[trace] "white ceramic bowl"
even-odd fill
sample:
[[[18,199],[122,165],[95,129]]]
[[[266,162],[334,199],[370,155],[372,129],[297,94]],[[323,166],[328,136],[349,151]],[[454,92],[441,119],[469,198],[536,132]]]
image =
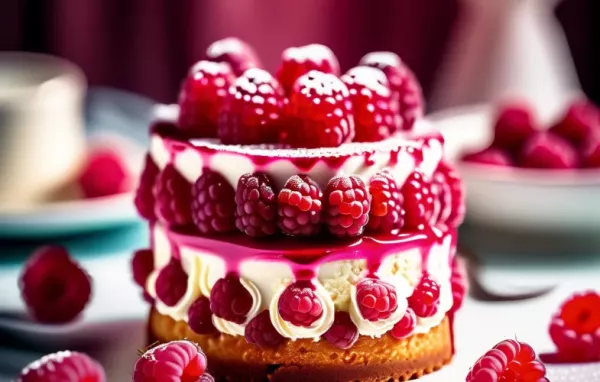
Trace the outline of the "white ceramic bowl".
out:
[[[585,232],[600,231],[600,170],[590,169],[564,170],[548,170],[513,168],[504,168],[480,164],[462,162],[458,160],[463,153],[470,152],[485,148],[491,142],[493,135],[493,109],[485,105],[479,105],[442,111],[428,116],[429,120],[439,128],[446,140],[446,157],[456,164],[466,186],[467,220],[473,223],[510,229],[524,229],[532,231]]]

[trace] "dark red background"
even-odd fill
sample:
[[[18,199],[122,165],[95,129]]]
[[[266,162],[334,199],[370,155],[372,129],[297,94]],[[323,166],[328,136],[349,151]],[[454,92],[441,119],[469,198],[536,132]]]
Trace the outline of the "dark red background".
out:
[[[180,80],[191,63],[202,57],[203,51],[210,42],[228,36],[237,36],[256,46],[268,69],[274,69],[284,47],[316,42],[330,45],[345,69],[351,66],[366,52],[374,50],[395,50],[416,72],[428,93],[450,33],[461,9],[457,0],[389,0],[381,1],[315,0],[291,1],[269,0],[135,0],[2,0],[0,7],[0,50],[22,50],[48,52],[68,58],[83,67],[91,84],[112,86],[141,93],[163,102],[174,101]],[[584,89],[598,104],[599,96],[596,50],[599,44],[592,30],[596,31],[597,0],[564,0],[556,11],[565,30]]]

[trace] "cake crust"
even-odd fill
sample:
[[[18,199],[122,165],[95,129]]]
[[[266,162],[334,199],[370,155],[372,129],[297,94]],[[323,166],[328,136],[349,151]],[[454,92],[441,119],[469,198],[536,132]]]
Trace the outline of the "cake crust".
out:
[[[361,337],[353,347],[347,350],[338,349],[326,341],[299,340],[293,341],[287,340],[276,349],[262,349],[252,344],[247,343],[244,337],[224,334],[208,335],[199,335],[193,332],[185,322],[174,320],[170,317],[159,313],[153,309],[150,314],[149,327],[149,343],[188,339],[198,343],[209,358],[209,369],[218,381],[264,381],[285,382],[300,381],[323,382],[351,382],[405,381],[417,378],[437,370],[450,361],[452,357],[452,343],[450,325],[448,318],[425,334],[417,334],[402,340],[397,340],[388,334],[379,338]]]

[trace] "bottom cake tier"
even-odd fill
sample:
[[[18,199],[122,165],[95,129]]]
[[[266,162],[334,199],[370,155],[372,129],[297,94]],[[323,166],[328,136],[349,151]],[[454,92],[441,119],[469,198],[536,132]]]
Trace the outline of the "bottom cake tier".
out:
[[[326,341],[314,341],[310,339],[287,340],[275,349],[264,349],[248,343],[244,337],[224,334],[200,335],[191,330],[185,321],[177,321],[152,309],[150,314],[149,325],[149,342],[165,342],[176,340],[187,339],[198,343],[209,358],[209,370],[217,381],[326,382],[346,382],[405,381],[417,378],[437,370],[450,361],[453,354],[451,323],[448,317],[444,318],[441,323],[425,333],[418,334],[399,340],[389,334],[376,338],[361,336],[350,349],[344,350],[334,346]]]

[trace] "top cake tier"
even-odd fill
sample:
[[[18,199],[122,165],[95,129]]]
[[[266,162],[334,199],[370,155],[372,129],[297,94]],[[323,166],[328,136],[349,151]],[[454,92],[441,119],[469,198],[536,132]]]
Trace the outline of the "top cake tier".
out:
[[[340,175],[357,175],[367,184],[370,178],[381,170],[389,170],[400,188],[414,171],[418,171],[431,178],[438,167],[443,155],[443,137],[425,121],[417,121],[413,130],[399,132],[381,142],[347,143],[335,148],[309,149],[297,149],[274,145],[222,145],[215,139],[196,139],[182,140],[170,137],[164,130],[168,129],[155,128],[151,136],[150,153],[152,160],[161,171],[171,163],[178,173],[193,185],[205,169],[220,173],[232,187],[236,187],[241,176],[247,173],[261,172],[267,174],[273,181],[277,190],[283,188],[288,179],[295,175],[306,175],[318,183],[323,191],[331,179]],[[177,105],[162,105],[156,108],[156,127],[176,122],[179,111]]]

